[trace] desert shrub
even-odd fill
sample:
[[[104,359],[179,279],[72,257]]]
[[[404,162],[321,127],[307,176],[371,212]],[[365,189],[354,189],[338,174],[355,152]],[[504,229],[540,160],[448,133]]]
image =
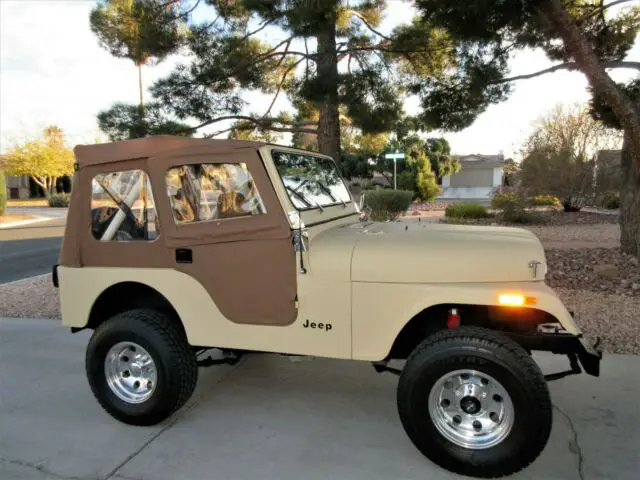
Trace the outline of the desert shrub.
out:
[[[500,210],[504,209],[506,204],[512,203],[518,200],[518,196],[516,192],[511,190],[512,191],[497,191],[492,195],[491,202],[491,206],[493,209]]]
[[[562,205],[560,200],[557,196],[546,194],[541,194],[532,197],[530,201],[532,206],[551,206],[558,207]]]
[[[0,173],[0,215],[1,217],[4,213],[6,207],[7,193],[6,182],[4,174],[1,170]]]
[[[487,210],[487,208],[482,205],[475,203],[455,203],[447,205],[445,212],[445,216],[449,218],[462,219],[471,219],[486,218],[490,216]]]
[[[598,206],[608,209],[615,209],[620,208],[620,196],[618,192],[613,191],[609,191],[600,196],[597,202]]]
[[[529,223],[533,222],[534,218],[533,214],[528,211],[529,202],[527,194],[525,190],[521,188],[509,188],[502,190],[497,190],[492,197],[492,208],[499,210],[497,216],[501,221],[511,223]]]
[[[414,191],[400,190],[378,189],[380,190],[369,190],[365,192],[364,199],[364,204],[370,211],[369,217],[375,221],[379,221],[394,220],[408,209],[414,196]]]
[[[49,197],[48,202],[49,207],[58,208],[65,208],[69,206],[70,200],[70,194],[54,194]]]

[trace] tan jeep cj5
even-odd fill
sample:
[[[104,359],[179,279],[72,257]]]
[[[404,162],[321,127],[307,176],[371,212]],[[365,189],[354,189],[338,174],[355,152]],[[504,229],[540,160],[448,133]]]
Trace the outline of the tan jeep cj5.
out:
[[[188,401],[196,384],[199,366],[236,362],[243,353],[262,352],[337,358],[371,362],[377,371],[399,374],[397,401],[399,418],[411,441],[428,458],[451,471],[479,477],[501,476],[518,471],[534,461],[545,447],[552,427],[552,406],[546,381],[583,371],[598,377],[601,353],[583,338],[571,315],[544,281],[547,268],[543,249],[536,236],[520,228],[472,227],[407,222],[374,223],[363,219],[331,157],[306,151],[249,141],[195,139],[161,136],[113,143],[77,147],[73,191],[59,264],[54,267],[54,284],[59,288],[63,321],[73,331],[93,329],[86,356],[86,375],[99,404],[116,419],[134,425],[152,425],[170,416]],[[567,355],[568,371],[544,375],[530,354],[537,349]],[[390,360],[401,360],[402,370],[389,367]],[[204,352],[219,349],[215,359]]]

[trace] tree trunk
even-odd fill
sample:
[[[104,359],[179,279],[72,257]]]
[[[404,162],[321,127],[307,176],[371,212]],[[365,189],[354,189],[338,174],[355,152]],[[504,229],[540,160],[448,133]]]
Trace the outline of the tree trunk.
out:
[[[317,75],[322,83],[324,95],[319,111],[318,136],[318,145],[320,153],[328,155],[340,163],[340,127],[338,93],[338,62],[336,50],[336,15],[334,5],[331,5],[327,7],[327,20],[322,31],[317,34]],[[333,4],[333,0],[327,4]]]
[[[620,195],[621,206],[620,211],[621,245],[624,252],[640,257],[640,99],[630,99],[615,83],[606,72],[597,56],[569,14],[561,0],[545,0],[543,8],[544,13],[562,39],[567,50],[574,59],[580,69],[587,77],[591,86],[611,107],[625,133],[621,162],[622,181]]]
[[[143,94],[142,73],[142,64],[139,64],[138,67],[139,92],[139,104],[141,113],[141,117],[144,118],[144,109]]]
[[[49,198],[50,194],[47,183],[47,179],[46,177],[42,178],[38,178],[37,176],[32,175],[31,177],[37,185],[41,187],[45,196],[45,198]]]
[[[620,193],[620,211],[621,243],[622,250],[626,253],[640,257],[640,168],[629,147],[631,143],[628,132],[625,137],[621,154],[621,173],[622,177]]]
[[[586,76],[591,86],[607,103],[611,107],[622,127],[629,137],[628,146],[640,167],[640,113],[635,107],[633,102],[616,84],[606,72],[600,60],[570,15],[561,0],[545,0],[542,9],[543,13],[562,39],[567,51],[574,59],[579,68]]]

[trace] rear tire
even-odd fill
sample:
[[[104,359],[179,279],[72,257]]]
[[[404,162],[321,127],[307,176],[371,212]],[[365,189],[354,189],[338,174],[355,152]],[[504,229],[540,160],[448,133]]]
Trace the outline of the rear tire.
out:
[[[87,376],[92,392],[105,411],[118,420],[128,424],[144,426],[157,424],[170,416],[184,405],[192,395],[197,382],[198,370],[196,358],[179,327],[164,313],[147,309],[136,309],[119,314],[105,321],[95,330],[87,346],[85,363]]]
[[[493,331],[474,327],[462,327],[439,332],[425,339],[409,357],[400,377],[397,394],[398,410],[403,427],[414,445],[430,460],[449,471],[474,477],[493,478],[512,474],[526,467],[536,459],[546,446],[552,428],[552,405],[547,384],[538,366],[522,347],[505,336]]]

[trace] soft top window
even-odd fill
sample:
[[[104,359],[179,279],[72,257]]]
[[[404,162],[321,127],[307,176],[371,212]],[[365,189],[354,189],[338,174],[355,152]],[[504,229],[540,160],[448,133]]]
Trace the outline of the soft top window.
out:
[[[143,170],[130,170],[96,175],[92,181],[91,213],[92,225],[92,233],[95,239],[105,241],[123,241],[152,240],[156,238],[158,234],[155,205],[148,176]]]
[[[265,207],[251,174],[244,163],[221,163],[219,164],[200,164],[186,165],[170,169],[166,174],[167,190],[174,219],[177,224],[258,215],[266,213]]]

